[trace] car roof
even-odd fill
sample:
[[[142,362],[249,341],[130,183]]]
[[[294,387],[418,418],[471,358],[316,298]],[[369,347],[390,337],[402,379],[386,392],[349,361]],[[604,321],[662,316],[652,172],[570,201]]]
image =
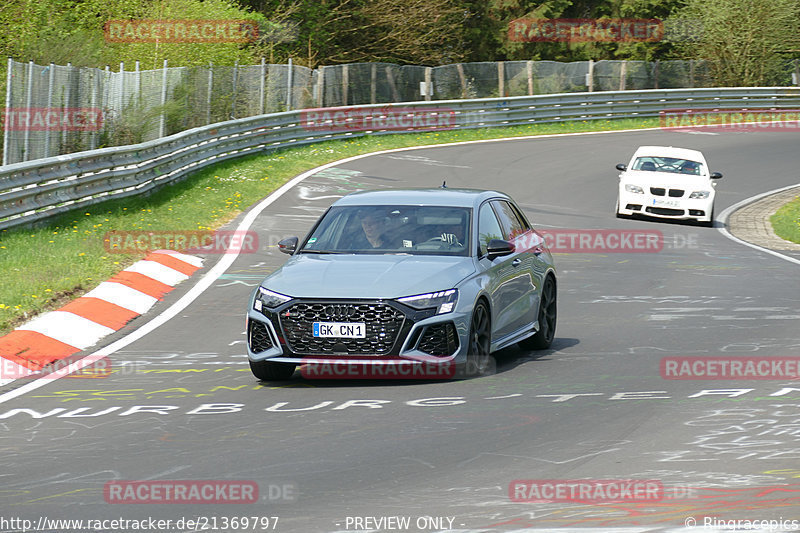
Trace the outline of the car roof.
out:
[[[487,199],[494,198],[500,198],[509,199],[508,195],[501,192],[490,190],[447,188],[415,188],[413,189],[392,189],[361,191],[351,193],[339,199],[332,205],[339,206],[384,205],[427,205],[457,207],[475,207]]]
[[[703,155],[700,151],[691,149],[673,147],[657,146],[640,146],[633,155],[633,158],[650,156],[665,157],[670,157],[701,162],[705,163],[705,159]]]

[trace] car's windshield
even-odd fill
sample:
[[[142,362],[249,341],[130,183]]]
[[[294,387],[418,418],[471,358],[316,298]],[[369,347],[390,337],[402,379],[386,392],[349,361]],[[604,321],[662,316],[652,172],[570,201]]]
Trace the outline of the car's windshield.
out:
[[[419,255],[469,255],[469,225],[471,209],[462,207],[430,206],[334,206],[327,212],[300,249],[300,253],[351,253],[356,254],[377,253],[381,254],[396,253]]]
[[[680,158],[664,157],[648,156],[646,157],[638,157],[635,161],[632,169],[635,170],[676,173],[681,174],[698,175],[703,174],[703,164],[695,161]]]

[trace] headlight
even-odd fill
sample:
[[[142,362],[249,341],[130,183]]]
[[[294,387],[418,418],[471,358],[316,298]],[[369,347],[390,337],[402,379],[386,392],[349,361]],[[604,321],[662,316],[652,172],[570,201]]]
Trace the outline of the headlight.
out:
[[[706,199],[709,197],[710,193],[709,191],[693,191],[689,197],[691,199]]]
[[[624,189],[628,192],[639,194],[644,194],[642,187],[636,185],[630,184],[626,184]]]
[[[436,308],[436,314],[443,314],[452,312],[457,302],[458,297],[458,293],[457,289],[452,289],[448,290],[400,298],[397,300],[416,309],[423,309]]]
[[[288,296],[268,290],[263,287],[259,287],[253,306],[256,311],[261,311],[265,307],[270,309],[275,308],[291,300],[292,298]]]

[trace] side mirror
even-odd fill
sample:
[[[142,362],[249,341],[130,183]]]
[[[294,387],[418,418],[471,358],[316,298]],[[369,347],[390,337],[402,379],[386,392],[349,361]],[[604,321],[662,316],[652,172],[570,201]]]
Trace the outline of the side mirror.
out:
[[[620,171],[625,171],[627,170],[627,166],[625,164],[621,163],[618,163],[615,168]]]
[[[511,254],[515,251],[515,246],[511,243],[507,241],[499,239],[493,239],[488,243],[487,250],[487,257],[490,261],[495,259],[495,258]]]
[[[719,179],[723,177],[723,175],[719,172],[714,172],[710,174],[710,179]]]
[[[299,239],[295,236],[292,236],[279,241],[278,246],[279,250],[282,252],[290,255],[294,253],[297,247]]]

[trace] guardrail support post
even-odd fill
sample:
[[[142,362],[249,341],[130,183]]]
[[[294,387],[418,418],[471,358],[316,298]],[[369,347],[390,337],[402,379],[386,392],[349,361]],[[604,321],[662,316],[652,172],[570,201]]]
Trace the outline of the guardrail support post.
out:
[[[207,114],[206,125],[211,124],[212,95],[213,85],[213,62],[209,62],[208,73],[208,80],[207,103]]]
[[[166,137],[166,122],[165,109],[167,94],[167,70],[168,60],[164,58],[163,67],[162,81],[161,102],[161,110],[159,130],[159,137]]]
[[[55,64],[51,62],[48,69],[48,83],[47,104],[48,112],[52,108],[53,102],[53,89]],[[50,128],[45,128],[44,153],[44,157],[50,157]]]
[[[432,83],[432,67],[425,67],[425,101],[431,101],[433,92]]]
[[[498,87],[499,97],[505,97],[505,84],[504,65],[504,61],[499,61],[497,69],[498,79]]]
[[[533,61],[528,60],[526,63],[527,78],[528,86],[528,96],[533,95]]]
[[[12,94],[12,77],[13,59],[9,56],[7,64],[6,96],[5,103],[5,107],[6,113],[11,108]],[[9,141],[8,117],[4,122],[3,153],[3,166],[8,164]]]
[[[349,69],[347,64],[342,66],[342,96],[343,102],[339,105],[347,106],[348,102],[349,74]]]
[[[377,64],[373,62],[371,65],[371,82],[370,101],[371,105],[376,103],[377,81]]]
[[[261,62],[259,92],[259,114],[265,114],[265,81],[266,71],[265,58],[261,57]]]
[[[27,81],[28,84],[26,98],[26,110],[29,114],[30,112],[32,101],[32,94],[33,82],[32,84],[34,62],[29,60]],[[30,160],[29,148],[30,142],[30,127],[24,127],[23,156],[23,161],[27,161]]]
[[[621,91],[626,90],[627,62],[628,61],[623,61],[620,69],[619,90]]]
[[[593,92],[593,87],[594,61],[590,59],[588,63],[588,72],[586,76],[586,84],[589,92]]]
[[[287,90],[287,94],[286,105],[287,111],[292,109],[292,99],[293,77],[293,61],[291,57],[289,57],[288,62],[288,71]]]
[[[317,98],[316,103],[317,107],[323,107],[324,102],[325,80],[324,72],[327,67],[325,66],[321,66],[318,71],[317,92]]]

